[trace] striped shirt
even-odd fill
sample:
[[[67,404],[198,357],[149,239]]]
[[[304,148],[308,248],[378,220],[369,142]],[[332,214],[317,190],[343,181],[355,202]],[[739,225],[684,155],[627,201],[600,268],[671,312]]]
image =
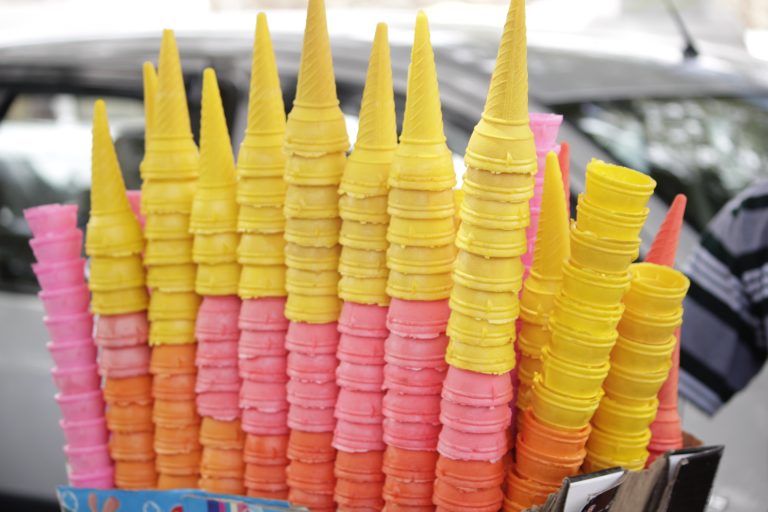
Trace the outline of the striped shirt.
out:
[[[733,199],[716,215],[703,235],[691,258],[687,274],[692,282],[685,304],[684,321],[682,332],[680,394],[710,414],[715,412],[737,392],[743,389],[761,369],[766,359],[766,333],[768,326],[768,182],[760,182],[750,187]]]

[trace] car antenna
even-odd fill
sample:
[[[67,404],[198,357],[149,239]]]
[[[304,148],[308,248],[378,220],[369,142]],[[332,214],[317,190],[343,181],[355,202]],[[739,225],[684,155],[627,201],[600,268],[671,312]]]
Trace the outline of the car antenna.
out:
[[[678,9],[674,3],[674,0],[663,0],[667,7],[671,16],[685,43],[683,54],[684,59],[689,60],[697,58],[699,56],[699,52],[694,43],[693,38],[686,25]]]

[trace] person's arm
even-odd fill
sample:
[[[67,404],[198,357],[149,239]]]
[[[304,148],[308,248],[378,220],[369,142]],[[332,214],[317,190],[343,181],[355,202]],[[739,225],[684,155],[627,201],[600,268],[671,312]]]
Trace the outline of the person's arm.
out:
[[[755,187],[732,201],[716,216],[703,236],[690,261],[688,275],[692,283],[685,304],[684,321],[682,331],[680,393],[687,399],[709,414],[713,414],[737,392],[743,389],[760,370],[766,359],[765,336],[765,324],[768,287],[768,185],[764,184]]]

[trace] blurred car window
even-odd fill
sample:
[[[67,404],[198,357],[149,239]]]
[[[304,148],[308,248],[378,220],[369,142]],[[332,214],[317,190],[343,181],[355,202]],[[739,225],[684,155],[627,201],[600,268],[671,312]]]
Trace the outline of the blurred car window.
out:
[[[11,92],[11,103],[0,123],[0,289],[20,291],[34,290],[38,286],[29,264],[34,260],[28,245],[30,233],[22,215],[25,208],[51,202],[77,203],[80,207],[80,224],[84,227],[89,204],[92,106],[97,97],[88,95],[16,93]],[[127,185],[131,189],[139,186],[138,164],[143,154],[143,130],[144,116],[142,102],[136,99],[117,97],[107,97],[112,133]]]
[[[616,101],[592,101],[555,107],[565,118],[610,154],[617,161],[651,175],[658,182],[657,194],[668,203],[678,192],[688,195],[687,220],[701,232],[715,213],[732,197],[756,180],[768,176],[768,97],[722,98],[705,97],[680,99],[639,99]]]

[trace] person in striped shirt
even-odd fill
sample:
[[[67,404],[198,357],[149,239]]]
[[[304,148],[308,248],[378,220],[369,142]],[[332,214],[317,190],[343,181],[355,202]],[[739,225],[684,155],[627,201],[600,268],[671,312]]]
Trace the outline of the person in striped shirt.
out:
[[[766,328],[768,324],[768,181],[756,183],[728,202],[709,224],[691,258],[687,272],[691,285],[685,304],[681,346],[680,394],[707,413],[713,414],[736,393],[746,387],[759,372],[766,360]]]

